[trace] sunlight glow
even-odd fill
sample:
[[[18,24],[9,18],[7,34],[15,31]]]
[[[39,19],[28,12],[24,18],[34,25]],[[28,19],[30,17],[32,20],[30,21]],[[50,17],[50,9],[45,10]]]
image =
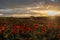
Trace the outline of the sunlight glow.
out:
[[[1,17],[3,14],[0,14]]]
[[[54,16],[58,13],[57,12],[50,10],[48,10],[47,13],[48,16]]]
[[[51,0],[53,2],[56,0]]]

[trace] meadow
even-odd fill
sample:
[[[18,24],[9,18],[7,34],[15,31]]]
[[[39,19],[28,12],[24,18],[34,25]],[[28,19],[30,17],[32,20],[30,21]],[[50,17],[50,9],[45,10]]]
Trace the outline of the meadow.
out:
[[[35,17],[23,18],[9,17],[0,17],[0,40],[60,40],[60,17],[56,17],[55,19],[51,19],[48,17]]]

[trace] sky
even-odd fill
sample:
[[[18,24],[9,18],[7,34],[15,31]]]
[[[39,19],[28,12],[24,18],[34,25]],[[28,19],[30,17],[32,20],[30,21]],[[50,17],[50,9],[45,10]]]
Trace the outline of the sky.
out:
[[[10,8],[19,7],[28,6],[32,6],[30,5],[34,6],[32,4],[36,3],[42,0],[37,0],[39,1],[35,0],[0,0],[0,8]]]
[[[36,6],[36,4],[43,2],[42,4],[44,3],[46,5],[52,2],[52,4],[55,4],[55,5],[60,3],[60,0],[0,0],[0,8],[15,8],[15,7],[24,7],[24,6]],[[55,4],[55,3],[57,3]]]
[[[29,13],[30,15],[31,13],[39,13],[40,10],[45,10],[45,9],[49,8],[49,4],[50,6],[54,7],[54,6],[57,7],[57,11],[58,9],[60,10],[59,6],[60,7],[60,0],[0,0],[0,14],[2,16],[2,15],[10,15],[10,14],[22,14],[22,13]],[[46,8],[44,8],[46,6]],[[43,7],[43,8],[42,8]],[[55,9],[56,9],[56,8]]]

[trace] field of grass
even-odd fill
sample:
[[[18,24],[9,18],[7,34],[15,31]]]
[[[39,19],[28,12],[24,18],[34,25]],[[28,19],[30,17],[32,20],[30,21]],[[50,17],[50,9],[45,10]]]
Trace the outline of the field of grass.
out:
[[[20,18],[6,17],[0,17],[0,40],[60,40],[60,17],[57,17],[53,19],[54,18],[46,17],[36,17],[24,18]]]

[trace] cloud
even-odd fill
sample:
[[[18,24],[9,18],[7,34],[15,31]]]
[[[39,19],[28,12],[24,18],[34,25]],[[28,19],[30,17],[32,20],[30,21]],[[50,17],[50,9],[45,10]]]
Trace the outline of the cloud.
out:
[[[41,0],[36,1],[38,0],[0,0],[0,8],[14,8],[19,7],[30,6],[34,6],[34,4],[39,2]]]
[[[47,6],[47,7],[46,6],[44,7],[43,6],[35,6],[35,7],[22,7],[22,8],[6,8],[6,9],[0,9],[0,14],[4,14],[2,16],[9,16],[10,17],[10,16],[14,16],[15,17],[15,16],[21,16],[21,17],[23,16],[26,17],[26,16],[41,16],[41,15],[44,15],[45,16],[47,14],[47,10],[53,10],[56,11],[57,10],[58,11],[58,9],[54,7],[52,7],[53,9],[51,9],[52,8]],[[48,9],[47,8],[48,7]],[[50,9],[49,9],[50,8]],[[56,10],[55,9],[56,9]]]
[[[51,1],[51,0],[0,0],[0,8],[14,8],[18,7],[16,8],[21,7],[25,7],[26,5],[26,7],[30,6],[34,6],[43,5],[50,5],[48,4],[60,6],[60,0],[56,0],[56,1],[53,0]],[[55,1],[53,2],[51,2],[53,1]]]
[[[12,14],[18,14],[27,13],[25,14],[30,13],[31,8],[13,8],[11,9],[0,9],[0,13],[5,14],[3,15]]]
[[[30,13],[34,13],[30,10],[36,10],[40,7],[24,7],[20,8],[14,8],[10,9],[8,8],[4,9],[0,9],[0,13],[5,14],[21,14],[24,13],[22,14],[27,13],[25,14]]]
[[[31,10],[35,10],[38,9],[39,7],[22,7],[22,8],[12,8],[12,9],[6,8],[6,9],[0,9],[0,13],[3,14],[2,16],[8,16],[9,18],[10,16],[21,16],[22,17],[22,16],[25,16],[26,17],[27,16],[35,15],[36,13]],[[0,16],[1,16],[1,15]]]

